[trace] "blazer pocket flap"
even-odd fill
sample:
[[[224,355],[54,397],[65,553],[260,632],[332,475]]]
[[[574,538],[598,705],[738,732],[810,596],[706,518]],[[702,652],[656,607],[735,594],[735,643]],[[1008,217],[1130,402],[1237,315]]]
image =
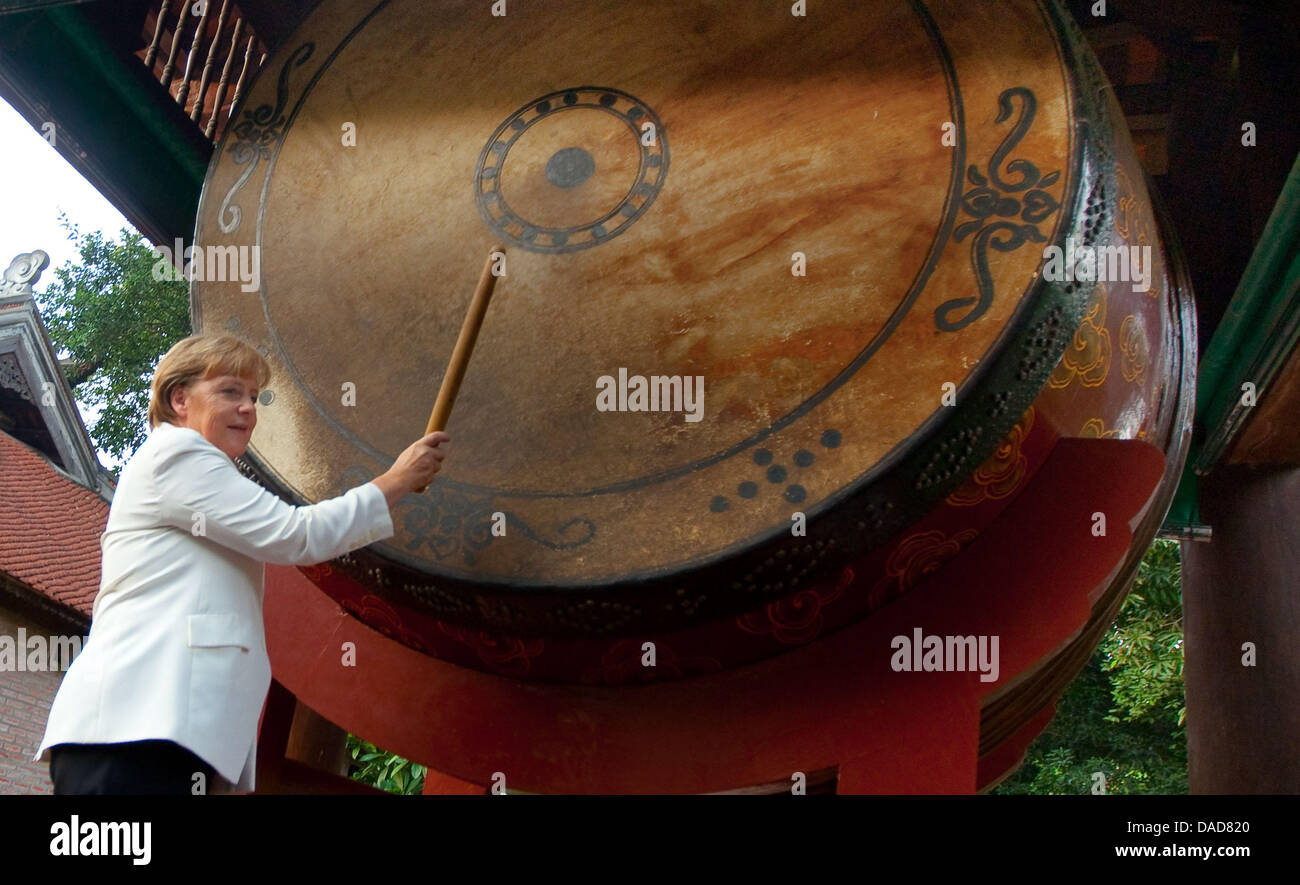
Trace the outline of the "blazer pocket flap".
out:
[[[234,646],[248,651],[255,647],[249,626],[234,613],[224,612],[193,614],[188,616],[187,633],[187,643],[189,647],[196,648],[227,647]]]

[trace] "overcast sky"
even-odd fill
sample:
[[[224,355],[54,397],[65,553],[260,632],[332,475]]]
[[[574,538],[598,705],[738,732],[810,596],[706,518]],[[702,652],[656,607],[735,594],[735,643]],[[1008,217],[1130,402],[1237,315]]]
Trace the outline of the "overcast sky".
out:
[[[116,238],[123,227],[134,230],[127,220],[46,141],[44,137],[4,100],[0,99],[0,218],[0,260],[5,268],[16,255],[39,249],[49,253],[51,262],[36,285],[38,292],[55,279],[53,270],[78,257],[75,247],[59,224],[60,211],[66,212],[83,234],[101,230],[107,238]],[[89,425],[97,416],[78,403],[84,421]],[[115,462],[101,451],[100,460],[106,466],[114,466]]]

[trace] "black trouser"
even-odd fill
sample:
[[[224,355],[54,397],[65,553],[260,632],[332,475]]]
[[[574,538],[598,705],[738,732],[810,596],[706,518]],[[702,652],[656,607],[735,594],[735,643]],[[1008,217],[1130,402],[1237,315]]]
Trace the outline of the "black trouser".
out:
[[[109,744],[61,744],[50,748],[50,773],[56,795],[193,795],[196,783],[195,773],[203,773],[202,792],[207,793],[212,787],[215,770],[195,754],[173,742],[164,740],[141,741]]]

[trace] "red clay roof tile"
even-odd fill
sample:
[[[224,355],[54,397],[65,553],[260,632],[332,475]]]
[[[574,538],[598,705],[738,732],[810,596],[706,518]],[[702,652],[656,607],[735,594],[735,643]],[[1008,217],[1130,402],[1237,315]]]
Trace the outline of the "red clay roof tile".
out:
[[[94,492],[66,478],[37,452],[7,434],[0,432],[0,570],[54,601],[89,617],[99,587],[101,559],[100,538],[106,524],[110,504]]]

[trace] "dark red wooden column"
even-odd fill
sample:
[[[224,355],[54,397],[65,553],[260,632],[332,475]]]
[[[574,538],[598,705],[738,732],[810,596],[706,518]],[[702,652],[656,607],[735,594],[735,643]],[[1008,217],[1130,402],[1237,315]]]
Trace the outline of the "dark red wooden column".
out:
[[[1259,470],[1242,466],[1225,466],[1201,479],[1201,516],[1213,529],[1212,542],[1182,542],[1189,787],[1192,793],[1300,793],[1300,621],[1300,468]],[[1255,644],[1255,666],[1244,666],[1242,645],[1248,642]]]

